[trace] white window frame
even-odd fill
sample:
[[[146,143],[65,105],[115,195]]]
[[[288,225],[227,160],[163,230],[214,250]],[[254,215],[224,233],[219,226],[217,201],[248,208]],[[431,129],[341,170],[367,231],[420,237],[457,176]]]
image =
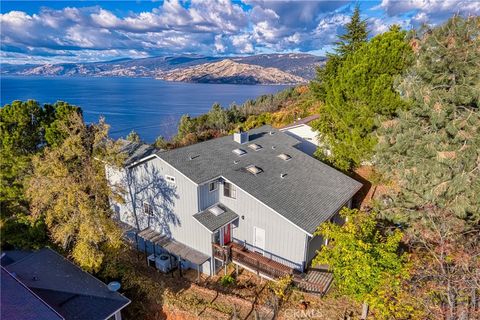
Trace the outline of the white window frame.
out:
[[[165,175],[165,180],[168,182],[172,183],[176,183],[176,180],[174,176],[169,175]]]
[[[209,192],[213,192],[217,190],[218,189],[218,185],[216,181],[211,181],[213,182],[210,182],[208,186],[209,190]],[[213,190],[211,187],[213,184]]]

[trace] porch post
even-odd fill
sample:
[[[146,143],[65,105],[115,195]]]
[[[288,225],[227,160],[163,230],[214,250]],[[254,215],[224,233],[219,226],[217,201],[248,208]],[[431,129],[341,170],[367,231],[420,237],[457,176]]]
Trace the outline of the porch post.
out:
[[[147,245],[147,241],[144,237],[144,250],[146,262],[146,263],[148,267],[148,260]]]
[[[197,281],[199,284],[200,280],[200,266],[201,265],[197,264]]]

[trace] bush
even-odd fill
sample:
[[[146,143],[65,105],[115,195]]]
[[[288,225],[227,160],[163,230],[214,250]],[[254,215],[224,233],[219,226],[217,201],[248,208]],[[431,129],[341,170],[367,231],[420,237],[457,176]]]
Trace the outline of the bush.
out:
[[[235,278],[230,275],[226,275],[221,278],[220,282],[223,286],[227,286],[235,284],[236,280]]]

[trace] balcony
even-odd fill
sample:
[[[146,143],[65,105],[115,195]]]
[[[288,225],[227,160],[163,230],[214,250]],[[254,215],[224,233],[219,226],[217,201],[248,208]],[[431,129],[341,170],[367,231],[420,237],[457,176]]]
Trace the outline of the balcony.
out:
[[[217,244],[212,244],[213,248],[214,257],[226,263],[233,262],[250,270],[262,276],[272,279],[277,279],[287,275],[293,275],[293,281],[297,288],[303,291],[323,296],[329,289],[333,280],[333,275],[328,270],[312,268],[308,269],[306,273],[302,273],[277,261],[267,258],[256,252],[247,249],[241,245],[236,243],[230,243],[223,247]]]
[[[289,274],[293,274],[294,270],[289,267],[271,259],[267,258],[256,252],[251,251],[236,243],[230,243],[223,247],[216,244],[213,244],[214,257],[222,261],[227,263],[231,261],[240,265],[260,275],[273,279],[279,278]]]

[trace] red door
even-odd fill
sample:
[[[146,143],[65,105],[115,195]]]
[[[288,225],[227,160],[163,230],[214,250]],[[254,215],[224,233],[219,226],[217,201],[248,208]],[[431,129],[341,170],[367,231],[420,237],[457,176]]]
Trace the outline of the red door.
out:
[[[229,244],[227,243],[231,242],[231,227],[229,223],[228,225],[224,227],[224,244]]]

